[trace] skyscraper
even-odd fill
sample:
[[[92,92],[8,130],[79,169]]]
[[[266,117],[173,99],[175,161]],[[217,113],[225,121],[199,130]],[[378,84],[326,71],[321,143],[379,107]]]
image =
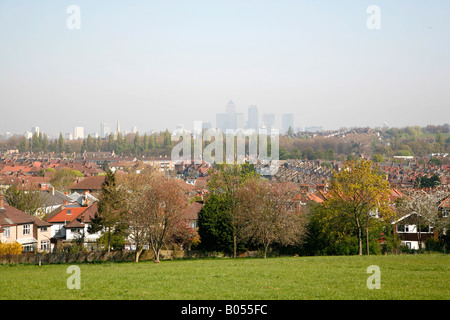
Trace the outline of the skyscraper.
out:
[[[84,127],[74,127],[74,130],[73,137],[75,140],[80,139],[84,139]]]
[[[100,137],[103,138],[105,138],[109,136],[111,132],[111,129],[109,125],[105,123],[101,123]]]
[[[248,116],[247,129],[253,129],[258,130],[259,128],[259,120],[258,109],[256,105],[253,105],[248,107]]]
[[[291,113],[287,113],[282,115],[282,129],[284,133],[287,133],[289,129],[290,128],[294,129],[294,115]]]
[[[236,113],[236,109],[235,105],[232,101],[228,101],[230,102],[226,105],[226,113],[216,113],[216,128],[220,129],[222,132],[226,132],[227,129],[231,129],[233,130],[240,129],[244,129],[244,115],[241,113]]]
[[[263,116],[263,124],[265,125],[266,129],[271,130],[269,129],[275,128],[275,114],[273,113],[264,113]]]
[[[234,102],[230,100],[226,106],[226,113],[228,114],[232,114],[236,113],[236,108]]]
[[[38,135],[36,136],[39,136],[40,130],[41,129],[37,126],[33,126],[35,127],[32,127],[31,131],[33,135],[36,134]]]

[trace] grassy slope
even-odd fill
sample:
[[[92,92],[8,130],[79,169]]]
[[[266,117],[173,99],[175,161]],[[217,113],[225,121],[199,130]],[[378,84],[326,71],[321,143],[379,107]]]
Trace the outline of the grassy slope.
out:
[[[200,299],[241,300],[310,299],[421,299],[450,299],[450,255],[430,255],[375,256],[309,257],[293,257],[262,259],[236,259],[186,260],[164,261],[159,264],[150,262],[85,264],[81,265],[81,290],[69,290],[66,285],[67,278],[71,275],[66,273],[68,265],[10,265],[0,266],[0,299],[180,299],[191,300]],[[378,265],[381,270],[381,290],[369,290],[366,285],[367,278],[371,275],[365,272],[370,265]]]

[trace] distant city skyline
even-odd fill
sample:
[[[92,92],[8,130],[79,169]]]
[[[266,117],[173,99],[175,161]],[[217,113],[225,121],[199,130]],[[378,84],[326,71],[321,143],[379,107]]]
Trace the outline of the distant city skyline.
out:
[[[385,121],[392,127],[440,125],[450,121],[450,21],[448,17],[450,2],[437,0],[429,2],[414,0],[377,0],[375,4],[380,8],[380,28],[368,28],[370,1],[296,0],[205,1],[191,0],[123,2],[77,0],[77,2],[5,0],[0,2],[0,41],[4,50],[0,50],[0,135],[7,132],[21,134],[36,127],[49,135],[74,134],[73,127],[83,126],[85,136],[91,133],[101,134],[100,123],[107,123],[114,132],[118,119],[124,131],[137,132],[172,130],[179,124],[192,129],[195,120],[216,124],[216,114],[225,112],[227,101],[234,101],[237,117],[248,118],[248,106],[257,105],[260,123],[264,114],[276,114],[276,125],[281,127],[282,114],[293,114],[296,127],[321,127],[326,130],[348,127],[382,127]],[[71,16],[66,10],[72,4],[80,9],[79,28],[68,28]]]

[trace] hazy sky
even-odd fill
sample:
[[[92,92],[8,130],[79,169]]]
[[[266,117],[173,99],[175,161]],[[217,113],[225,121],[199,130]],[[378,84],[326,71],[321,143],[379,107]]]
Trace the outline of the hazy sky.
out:
[[[385,120],[391,126],[442,124],[450,122],[450,1],[424,0],[369,1],[233,0],[88,1],[0,0],[0,133],[7,131],[22,133],[36,125],[49,134],[72,132],[74,126],[85,126],[85,133],[99,132],[101,121],[114,127],[119,119],[123,130],[129,130],[135,125],[141,133],[153,129],[173,129],[178,123],[191,128],[196,119],[215,123],[215,113],[224,112],[229,99],[235,102],[237,110],[246,114],[248,105],[257,105],[261,112],[274,112],[280,121],[282,113],[295,113],[295,126],[321,126],[326,129],[356,126],[381,126]],[[371,4],[380,7],[381,29],[369,30],[366,22],[371,15],[366,10]],[[69,29],[65,23],[71,15],[66,10],[71,4],[80,7],[80,29]]]

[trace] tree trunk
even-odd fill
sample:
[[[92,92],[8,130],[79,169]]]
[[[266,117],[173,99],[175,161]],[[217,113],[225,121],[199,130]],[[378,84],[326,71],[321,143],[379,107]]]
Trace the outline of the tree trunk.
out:
[[[366,247],[367,255],[371,254],[370,253],[369,240],[369,229],[367,226],[366,231],[366,245],[367,249]]]
[[[143,250],[143,247],[142,247],[138,249],[138,247],[136,247],[135,258],[135,262],[139,262],[139,258]]]
[[[362,228],[360,224],[359,219],[356,219],[356,221],[358,229],[358,255],[362,255]]]
[[[235,234],[233,237],[234,245],[233,250],[234,250],[233,254],[233,258],[236,258],[237,256],[237,238]]]
[[[417,230],[418,242],[418,249],[420,252],[421,248],[421,224],[419,221],[416,225]]]
[[[265,243],[267,244],[264,244],[264,259],[268,258],[267,257],[267,255],[269,244],[269,243]]]
[[[108,254],[111,250],[111,232],[109,228],[108,231],[108,252],[107,250]]]
[[[154,261],[155,263],[159,263],[161,261],[159,260],[160,254],[160,248],[156,248],[158,249],[153,249],[154,253]]]

